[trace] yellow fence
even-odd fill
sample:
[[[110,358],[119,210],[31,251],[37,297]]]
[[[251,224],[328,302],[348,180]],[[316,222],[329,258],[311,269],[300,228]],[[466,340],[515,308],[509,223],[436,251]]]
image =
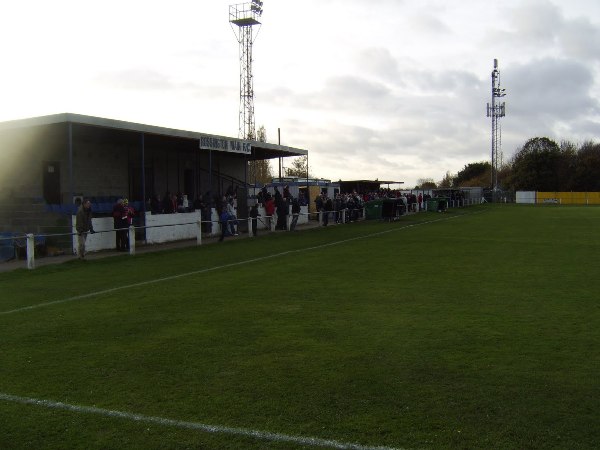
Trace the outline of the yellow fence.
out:
[[[600,205],[600,192],[537,192],[536,201],[539,204],[545,204],[552,203],[561,204],[596,205]]]

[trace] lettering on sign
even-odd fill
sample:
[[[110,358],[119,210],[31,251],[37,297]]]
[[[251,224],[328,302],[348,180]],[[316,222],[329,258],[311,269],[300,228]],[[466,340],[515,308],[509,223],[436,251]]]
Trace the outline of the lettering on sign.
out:
[[[200,149],[211,150],[247,154],[251,154],[251,148],[252,150],[251,142],[234,139],[220,138],[205,136],[200,137]]]

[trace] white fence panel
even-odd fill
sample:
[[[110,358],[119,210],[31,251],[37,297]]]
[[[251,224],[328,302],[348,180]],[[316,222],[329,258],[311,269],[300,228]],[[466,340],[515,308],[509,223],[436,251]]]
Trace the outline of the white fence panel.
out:
[[[516,194],[516,203],[529,204],[535,204],[536,202],[536,191],[517,191]]]
[[[146,243],[152,244],[189,239],[193,239],[197,237],[198,229],[197,222],[202,219],[199,211],[188,213],[164,214],[153,215],[147,211],[145,219],[146,221]]]

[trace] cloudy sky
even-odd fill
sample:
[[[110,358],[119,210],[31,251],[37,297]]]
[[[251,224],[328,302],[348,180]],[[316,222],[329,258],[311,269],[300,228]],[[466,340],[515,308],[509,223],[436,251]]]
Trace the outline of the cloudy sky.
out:
[[[456,173],[469,163],[490,160],[491,122],[486,116],[486,104],[490,101],[492,61],[498,58],[507,116],[502,119],[502,147],[505,161],[529,138],[539,136],[571,141],[600,140],[600,2],[596,0],[505,0],[499,3],[476,0],[264,0],[264,12],[254,47],[255,124],[266,127],[268,142],[277,143],[277,128],[281,129],[281,144],[309,150],[310,169],[314,176],[333,179],[377,179],[405,181],[408,188],[425,177],[440,181],[447,171]],[[237,40],[228,21],[229,5],[236,2],[224,0],[105,0],[101,3],[76,0],[22,0],[3,3],[0,33],[0,121],[67,112],[237,137],[239,104],[239,61]]]

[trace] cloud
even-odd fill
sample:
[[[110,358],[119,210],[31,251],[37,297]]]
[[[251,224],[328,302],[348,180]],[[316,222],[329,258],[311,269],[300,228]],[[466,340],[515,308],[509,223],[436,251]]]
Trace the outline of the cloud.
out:
[[[509,18],[514,28],[514,35],[519,37],[520,42],[536,47],[553,45],[557,36],[564,24],[564,20],[558,7],[547,1],[540,1],[542,2],[525,3],[509,11]]]
[[[96,83],[103,86],[108,87],[125,90],[132,90],[137,91],[142,90],[170,90],[176,87],[168,75],[151,69],[139,68],[132,68],[123,70],[108,72],[103,72],[98,74],[95,79]]]
[[[398,81],[400,73],[398,60],[393,56],[389,48],[383,47],[370,47],[359,51],[356,58],[356,65],[362,69],[363,74],[373,76],[380,79],[387,80],[394,80]]]
[[[584,60],[598,61],[600,58],[600,27],[591,23],[589,19],[585,18],[580,18],[566,22],[561,31],[559,42],[564,53],[572,57],[586,59]]]
[[[600,113],[600,106],[597,99],[590,94],[594,83],[594,75],[590,67],[574,60],[545,58],[540,60],[533,60],[524,64],[518,64],[505,71],[503,81],[509,95],[512,114],[527,121],[535,121],[543,120],[550,123],[558,121],[575,121],[592,114]]]
[[[449,35],[453,34],[451,29],[440,17],[427,13],[420,12],[419,14],[413,16],[411,22],[411,26],[414,32],[419,34],[424,33],[432,35],[438,38],[446,37]]]
[[[513,49],[519,49],[519,54],[529,58],[533,55],[539,59],[547,56],[571,58],[581,58],[597,61],[600,57],[600,26],[591,22],[588,17],[582,17],[568,18],[562,9],[548,1],[536,1],[536,2],[520,4],[516,7],[507,7],[504,9],[506,25],[491,31],[485,41],[485,45],[500,45],[513,53]]]

